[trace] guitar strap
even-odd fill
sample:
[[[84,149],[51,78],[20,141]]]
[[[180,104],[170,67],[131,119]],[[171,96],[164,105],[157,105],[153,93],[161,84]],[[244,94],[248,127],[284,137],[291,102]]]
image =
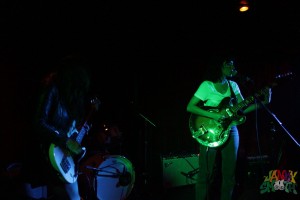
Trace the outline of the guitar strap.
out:
[[[237,99],[235,94],[230,83],[231,82],[227,80],[230,88],[231,95],[231,99],[233,99],[232,103],[235,104],[237,104]]]

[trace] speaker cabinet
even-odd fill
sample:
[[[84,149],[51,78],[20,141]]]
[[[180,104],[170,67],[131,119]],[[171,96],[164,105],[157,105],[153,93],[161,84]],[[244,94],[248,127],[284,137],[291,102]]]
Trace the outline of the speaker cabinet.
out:
[[[198,158],[199,154],[192,154],[188,155],[184,155],[166,156],[161,156],[162,167],[163,183],[164,188],[169,188],[181,186],[194,184],[196,183],[196,179],[197,173],[199,169]]]

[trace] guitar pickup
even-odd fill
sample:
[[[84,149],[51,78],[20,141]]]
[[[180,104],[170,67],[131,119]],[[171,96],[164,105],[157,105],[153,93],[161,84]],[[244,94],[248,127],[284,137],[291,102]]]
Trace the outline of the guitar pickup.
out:
[[[193,137],[196,138],[201,136],[207,133],[208,131],[203,125],[199,125],[201,126],[196,130],[198,131],[194,131]]]
[[[60,164],[61,167],[64,172],[66,173],[70,170],[71,166],[71,165],[68,160],[66,156],[64,156]]]
[[[225,110],[229,117],[232,117],[234,115],[232,111],[228,108],[225,109]]]

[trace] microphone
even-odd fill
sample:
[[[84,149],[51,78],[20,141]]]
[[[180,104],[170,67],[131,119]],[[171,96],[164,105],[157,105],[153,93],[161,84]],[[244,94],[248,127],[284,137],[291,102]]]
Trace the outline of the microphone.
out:
[[[117,183],[117,187],[122,186],[126,186],[130,184],[131,180],[131,174],[127,171],[126,170],[124,165],[122,174],[120,174],[119,178],[119,182]]]
[[[233,77],[237,75],[238,73],[236,69],[233,69],[232,72],[231,77]]]
[[[232,77],[234,77],[239,81],[244,84],[247,83],[249,83],[254,84],[254,80],[253,80],[249,77],[237,72],[237,70],[233,70],[232,75]]]

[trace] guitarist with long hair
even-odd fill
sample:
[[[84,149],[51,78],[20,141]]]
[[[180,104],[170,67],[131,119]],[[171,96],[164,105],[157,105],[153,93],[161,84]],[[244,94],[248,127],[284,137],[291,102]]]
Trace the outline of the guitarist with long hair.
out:
[[[85,155],[85,149],[81,147],[80,142],[74,135],[78,136],[79,130],[84,131],[90,128],[84,122],[88,107],[88,95],[90,83],[90,77],[87,69],[75,60],[67,59],[61,63],[53,73],[49,73],[43,81],[37,100],[36,113],[33,121],[34,137],[30,139],[35,143],[32,148],[32,154],[26,157],[24,169],[25,173],[25,182],[30,183],[30,187],[25,187],[25,194],[33,200],[34,196],[32,188],[40,185],[44,185],[48,186],[48,192],[54,195],[54,199],[60,199],[81,200],[77,179],[77,163],[79,159]],[[71,177],[68,180],[66,177],[69,172]]]
[[[239,135],[237,125],[244,122],[245,119],[238,113],[246,114],[260,107],[253,103],[244,109],[238,110],[230,109],[235,105],[244,101],[244,100],[237,82],[228,79],[236,75],[235,63],[233,59],[220,57],[213,60],[213,63],[209,66],[209,70],[202,82],[191,98],[186,108],[187,112],[191,113],[190,126],[193,136],[200,143],[199,170],[195,191],[196,200],[200,200],[211,199],[212,195],[218,193],[221,200],[231,200],[233,191],[235,184],[235,172],[239,142]],[[213,191],[212,188],[214,181],[216,163],[221,166],[221,173],[222,181],[220,191]],[[267,88],[263,90],[262,103],[267,105],[271,100],[271,89]],[[216,159],[220,154],[221,160]]]

